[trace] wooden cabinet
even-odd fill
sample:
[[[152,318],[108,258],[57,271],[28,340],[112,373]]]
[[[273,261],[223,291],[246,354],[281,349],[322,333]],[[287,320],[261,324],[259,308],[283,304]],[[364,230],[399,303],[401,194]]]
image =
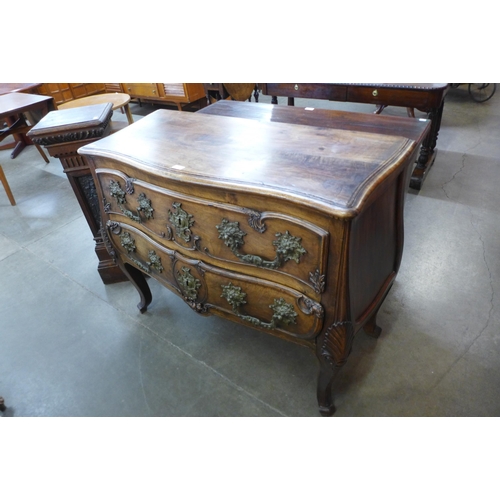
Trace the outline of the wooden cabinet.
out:
[[[92,95],[106,92],[106,86],[102,83],[43,83],[39,89],[38,93],[53,97],[54,101],[58,105],[71,100]]]
[[[183,110],[181,106],[199,101],[201,106],[206,105],[206,97],[203,85],[202,83],[121,83],[122,92],[129,94],[132,97],[143,101],[162,102],[166,104],[172,103],[177,105],[178,109]]]
[[[334,411],[331,389],[333,377],[349,356],[354,335],[361,328],[374,337],[381,333],[375,322],[377,313],[396,276],[402,256],[404,199],[412,165],[429,125],[405,118],[390,118],[323,110],[318,116],[330,125],[323,127],[296,124],[315,118],[308,110],[293,109],[295,123],[273,122],[278,107],[222,100],[213,106],[241,111],[240,118],[207,113],[211,106],[198,113],[173,113],[160,109],[113,135],[78,149],[88,159],[98,194],[104,230],[103,237],[112,256],[137,289],[140,296],[139,310],[144,313],[153,298],[144,275],[149,275],[183,298],[186,304],[198,314],[215,314],[313,349],[319,361],[318,404],[323,415]],[[412,138],[402,136],[412,127]],[[257,120],[251,118],[260,112],[264,115]],[[247,109],[250,118],[241,119]]]
[[[125,93],[140,101],[154,102],[177,105],[178,109],[182,110],[184,106],[193,103],[198,103],[200,108],[206,105],[206,94],[202,83],[43,83],[39,89],[39,93],[53,97],[56,105],[69,101],[91,95],[109,92]]]

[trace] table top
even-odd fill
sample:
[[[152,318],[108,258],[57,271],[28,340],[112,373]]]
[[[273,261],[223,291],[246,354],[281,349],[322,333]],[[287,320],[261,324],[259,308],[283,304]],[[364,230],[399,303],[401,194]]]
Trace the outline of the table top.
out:
[[[71,131],[76,131],[80,132],[105,125],[109,120],[112,114],[112,107],[111,103],[105,103],[73,109],[51,111],[40,120],[27,134],[30,138],[35,139],[56,135],[61,136]]]
[[[395,128],[392,134],[330,128],[287,123],[265,122],[230,116],[220,116],[203,113],[188,113],[170,110],[157,110],[134,124],[106,138],[80,148],[79,153],[109,158],[141,168],[147,174],[204,186],[211,186],[233,193],[242,192],[269,196],[319,210],[338,217],[352,217],[375,187],[395,171],[399,170],[417,146],[417,142],[401,136]],[[234,105],[245,105],[236,101]]]
[[[79,107],[107,103],[111,103],[113,107],[112,109],[114,110],[126,105],[130,102],[130,97],[128,94],[120,93],[106,93],[104,94],[100,94],[88,96],[63,103],[57,106],[59,110]]]
[[[49,96],[22,93],[18,92],[12,92],[4,95],[0,95],[0,117],[15,115],[43,105],[53,103],[53,98]]]
[[[264,103],[238,102],[227,100],[221,100],[196,112],[199,113],[238,117],[267,122],[288,123],[340,129],[345,130],[392,135],[397,134],[420,143],[427,132],[431,120],[423,119],[412,119],[387,115],[383,116],[369,113],[361,113],[339,110],[333,110],[317,108],[303,108],[292,106],[280,106]]]
[[[37,88],[43,84],[40,83],[0,83],[0,95],[12,92],[28,92]]]

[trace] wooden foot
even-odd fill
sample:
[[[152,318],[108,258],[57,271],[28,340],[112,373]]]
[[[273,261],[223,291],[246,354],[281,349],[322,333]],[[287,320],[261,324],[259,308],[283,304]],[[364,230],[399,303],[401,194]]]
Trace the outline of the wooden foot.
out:
[[[368,321],[363,328],[366,334],[370,336],[370,337],[377,338],[379,337],[382,330],[381,329],[376,323],[376,314],[374,314]]]
[[[4,398],[2,397],[0,397],[0,411],[2,411],[2,412],[6,410],[5,401],[4,403]]]
[[[320,359],[320,372],[318,378],[317,393],[317,397],[320,414],[323,416],[330,416],[334,414],[336,410],[333,400],[332,391],[332,386],[334,378],[338,371],[338,368],[334,368],[325,360]]]

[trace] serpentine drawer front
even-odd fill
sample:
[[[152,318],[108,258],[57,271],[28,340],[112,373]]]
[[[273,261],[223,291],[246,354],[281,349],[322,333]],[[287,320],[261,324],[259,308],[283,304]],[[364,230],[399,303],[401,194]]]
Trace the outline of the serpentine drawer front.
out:
[[[314,349],[320,364],[318,402],[322,415],[334,412],[331,387],[335,373],[348,357],[354,335],[360,328],[377,337],[376,314],[396,275],[402,255],[403,227],[402,210],[410,169],[420,143],[397,135],[370,133],[283,123],[265,123],[243,118],[159,110],[117,133],[79,149],[79,153],[88,156],[100,201],[104,238],[109,252],[140,293],[140,312],[144,312],[152,299],[144,274],[151,276],[183,298],[187,305],[199,314],[215,314]]]

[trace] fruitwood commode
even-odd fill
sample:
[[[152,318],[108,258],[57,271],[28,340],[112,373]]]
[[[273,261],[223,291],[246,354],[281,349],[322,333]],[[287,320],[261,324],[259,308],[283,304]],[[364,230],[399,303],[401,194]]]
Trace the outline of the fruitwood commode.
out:
[[[218,111],[198,113],[159,110],[115,134],[80,148],[77,152],[88,157],[101,205],[105,239],[111,253],[140,293],[139,311],[144,312],[153,297],[143,274],[150,275],[182,297],[193,310],[201,314],[216,314],[314,349],[319,360],[318,402],[322,415],[334,412],[331,387],[335,373],[348,357],[355,332],[362,328],[370,335],[377,336],[376,314],[395,277],[401,260],[403,245],[403,206],[411,168],[421,142],[428,129],[428,123],[408,119],[326,111],[317,116],[338,125],[322,127],[272,121],[274,113],[281,114],[277,106],[234,102],[217,107],[221,114],[260,114],[260,120],[218,115]],[[309,110],[294,109],[287,121],[310,121]],[[411,128],[413,138],[400,136]]]

